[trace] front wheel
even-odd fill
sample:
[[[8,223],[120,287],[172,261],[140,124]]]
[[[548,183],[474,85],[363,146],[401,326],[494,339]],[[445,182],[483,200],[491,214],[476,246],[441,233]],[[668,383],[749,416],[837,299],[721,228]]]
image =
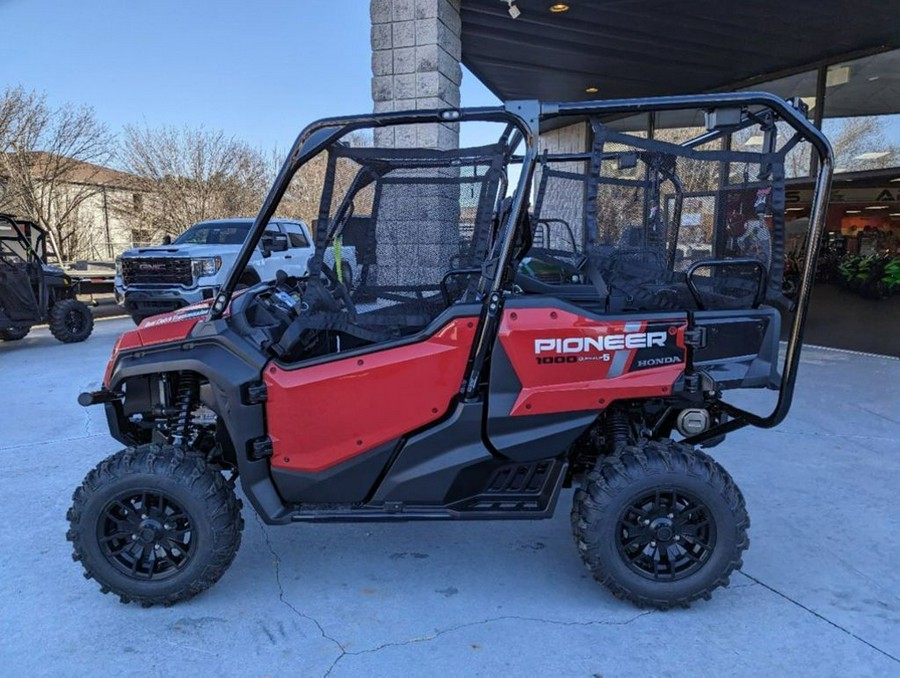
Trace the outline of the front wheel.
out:
[[[84,341],[91,334],[93,327],[93,316],[87,305],[75,299],[63,299],[56,302],[50,310],[49,325],[51,333],[56,339],[64,343],[74,343]]]
[[[747,533],[749,521],[742,494],[726,471],[707,455],[687,445],[662,439],[624,447],[613,455],[600,460],[575,495],[572,513],[572,525],[576,543],[585,564],[599,582],[610,588],[615,595],[643,607],[666,609],[676,605],[685,606],[700,598],[708,599],[715,588],[727,585],[731,573],[742,566],[742,554],[749,544]]]
[[[73,496],[73,503],[67,514],[70,527],[66,537],[73,543],[73,559],[82,563],[86,577],[97,579],[103,593],[116,593],[122,602],[138,602],[147,607],[156,604],[169,605],[192,597],[209,587],[223,575],[239,548],[243,523],[240,513],[241,504],[222,475],[207,464],[202,456],[171,446],[143,445],[124,450],[106,459],[90,472]]]

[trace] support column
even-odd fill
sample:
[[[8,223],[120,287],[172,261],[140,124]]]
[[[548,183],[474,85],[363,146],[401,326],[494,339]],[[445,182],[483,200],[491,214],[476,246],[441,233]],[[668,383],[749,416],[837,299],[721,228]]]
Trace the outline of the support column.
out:
[[[461,39],[460,0],[371,0],[372,94],[375,113],[417,109],[458,107],[460,103],[461,66]],[[427,124],[375,130],[375,146],[398,147],[457,148],[459,143],[458,124]]]

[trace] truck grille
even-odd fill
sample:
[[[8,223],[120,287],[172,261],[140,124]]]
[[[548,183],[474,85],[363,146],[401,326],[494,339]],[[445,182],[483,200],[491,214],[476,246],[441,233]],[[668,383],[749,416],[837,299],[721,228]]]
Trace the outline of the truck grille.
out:
[[[123,281],[125,285],[136,284],[168,284],[189,285],[193,283],[191,260],[187,258],[122,258],[122,265]]]

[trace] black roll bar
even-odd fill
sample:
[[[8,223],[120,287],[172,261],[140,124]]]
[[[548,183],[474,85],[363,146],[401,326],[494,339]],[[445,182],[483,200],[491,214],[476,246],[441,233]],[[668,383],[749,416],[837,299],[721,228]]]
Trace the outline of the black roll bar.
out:
[[[826,137],[799,111],[786,101],[772,94],[761,92],[737,92],[729,93],[662,97],[655,99],[631,99],[562,103],[543,103],[541,121],[559,117],[628,113],[632,114],[683,109],[708,109],[724,107],[746,108],[756,106],[768,108],[811,143],[819,160],[804,263],[794,318],[792,323],[783,365],[778,400],[771,413],[761,416],[724,402],[719,406],[733,418],[700,434],[686,438],[685,443],[699,443],[748,425],[766,428],[777,426],[786,416],[792,401],[820,241],[823,232],[833,170],[833,151]]]

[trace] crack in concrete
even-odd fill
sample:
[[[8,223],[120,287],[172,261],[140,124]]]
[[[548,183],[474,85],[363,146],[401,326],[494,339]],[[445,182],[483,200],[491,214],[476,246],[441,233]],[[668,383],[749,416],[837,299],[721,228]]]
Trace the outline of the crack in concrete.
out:
[[[866,440],[872,440],[892,442],[897,442],[900,438],[893,436],[877,436],[860,434],[844,433],[832,433],[820,431],[803,431],[805,432],[796,431],[774,430],[773,433],[783,435],[789,435],[807,437],[840,438]]]
[[[109,437],[109,433],[96,433],[92,434],[57,439],[53,439],[38,441],[33,441],[0,448],[0,452],[11,451],[27,447],[42,445],[61,443],[71,442],[89,439],[97,437]]]
[[[653,614],[654,610],[641,612],[624,621],[615,621],[599,620],[580,622],[582,621],[565,621],[513,615],[504,615],[477,621],[461,623],[447,628],[438,630],[433,634],[401,641],[387,642],[373,648],[356,651],[345,651],[335,660],[322,678],[328,678],[339,662],[346,656],[357,656],[379,652],[385,649],[433,641],[449,633],[468,628],[509,620],[564,626],[623,626],[628,625],[643,617]]]
[[[280,558],[272,545],[267,531],[264,524],[258,514],[254,513],[257,522],[263,535],[267,547],[273,558],[275,579],[279,592],[279,598],[280,602],[290,609],[294,614],[314,624],[323,638],[334,644],[340,653],[332,666],[346,653],[344,646],[336,639],[328,634],[320,622],[315,618],[299,610],[289,601],[285,597],[285,591],[281,580],[280,565]]]
[[[852,406],[858,409],[885,420],[891,423],[896,424],[900,424],[900,421],[881,413],[864,406],[852,403],[848,403]]]
[[[798,607],[842,632],[846,634],[893,661],[900,664],[900,659],[863,638],[837,623],[778,590],[753,576],[741,571],[740,574],[755,583]]]
[[[655,612],[654,610],[643,611],[624,621],[595,620],[591,621],[565,621],[513,615],[505,615],[472,622],[467,622],[438,630],[433,634],[401,641],[387,642],[373,648],[355,651],[348,651],[341,642],[326,632],[322,624],[316,618],[301,611],[286,599],[280,571],[280,559],[271,542],[265,526],[258,514],[254,514],[273,560],[275,578],[279,593],[279,601],[291,610],[294,614],[314,624],[323,638],[334,644],[339,653],[322,677],[328,678],[344,657],[376,653],[388,648],[434,641],[442,636],[462,629],[510,620],[565,626],[624,626]]]
[[[93,422],[90,413],[90,408],[84,407],[82,409],[85,416],[86,417],[84,429],[84,434],[87,436],[91,435],[90,432],[91,426]]]
[[[753,587],[758,586],[757,582],[752,581],[747,583],[741,584],[729,584],[726,588],[728,590],[732,590],[745,588],[749,588]]]

